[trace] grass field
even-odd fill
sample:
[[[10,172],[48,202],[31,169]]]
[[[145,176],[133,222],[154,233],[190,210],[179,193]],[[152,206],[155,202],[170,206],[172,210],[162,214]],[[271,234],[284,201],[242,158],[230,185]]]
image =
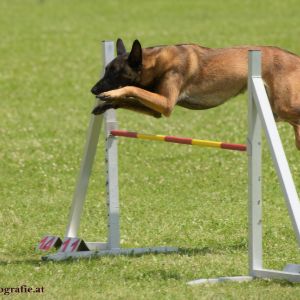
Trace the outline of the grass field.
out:
[[[51,299],[300,299],[300,285],[279,281],[256,280],[248,283],[229,283],[192,287],[186,285],[187,281],[197,278],[247,274],[247,156],[240,153],[168,144],[119,139],[119,171],[122,247],[138,247],[160,245],[178,246],[183,250],[178,254],[131,257],[116,257],[56,263],[40,262],[41,254],[34,250],[40,238],[47,233],[63,236],[82,154],[86,131],[94,98],[89,91],[99,76],[101,65],[100,40],[122,37],[129,48],[133,39],[138,38],[144,46],[189,42],[194,42],[210,47],[223,47],[242,44],[276,45],[300,54],[300,6],[297,0],[275,1],[258,1],[216,0],[212,1],[132,0],[116,1],[0,0],[0,130],[1,134],[0,145],[0,288],[21,286],[44,287],[44,293],[35,298]],[[126,111],[117,111],[120,128],[148,133],[169,134],[206,139],[244,143],[247,132],[246,116],[247,96],[243,95],[222,106],[208,111],[189,111],[177,107],[171,117],[157,120]],[[299,264],[300,256],[268,150],[264,147],[263,157],[264,203],[264,246],[266,267],[282,269],[286,262]],[[106,235],[106,217],[103,146],[100,142],[79,235],[86,240],[104,240]],[[296,183],[299,190],[299,153],[295,148],[292,128],[284,123],[278,126]],[[21,294],[19,298],[26,298],[29,294]]]

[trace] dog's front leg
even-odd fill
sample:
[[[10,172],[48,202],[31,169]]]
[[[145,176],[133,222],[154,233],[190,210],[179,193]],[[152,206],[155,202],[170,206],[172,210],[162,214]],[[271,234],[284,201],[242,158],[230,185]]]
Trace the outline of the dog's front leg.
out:
[[[97,115],[103,114],[106,110],[111,109],[116,109],[117,107],[116,108],[116,103],[110,102],[104,102],[102,103],[101,103],[97,105],[96,106],[92,111],[92,114]]]
[[[157,89],[158,93],[154,93],[135,86],[128,86],[118,89],[105,92],[99,95],[98,98],[105,100],[122,101],[122,99],[129,97],[133,97],[142,104],[147,107],[153,110],[166,116],[170,116],[173,109],[176,104],[180,89],[181,85],[181,79],[178,74],[168,74],[161,82]]]
[[[151,116],[156,118],[160,118],[162,114],[149,108],[145,106],[133,98],[125,98],[120,101],[109,101],[100,103],[93,109],[92,113],[96,115],[102,114],[103,113],[107,110],[112,108],[114,109],[118,109],[120,108],[129,110],[137,112]]]

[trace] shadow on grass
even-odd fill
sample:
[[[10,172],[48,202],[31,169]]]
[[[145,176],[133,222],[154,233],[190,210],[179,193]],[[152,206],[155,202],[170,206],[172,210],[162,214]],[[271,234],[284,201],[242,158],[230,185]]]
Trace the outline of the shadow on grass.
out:
[[[216,244],[209,247],[207,246],[200,248],[178,248],[178,252],[158,253],[154,252],[150,253],[136,254],[131,254],[123,255],[121,256],[125,256],[135,258],[152,255],[161,255],[168,256],[175,255],[200,256],[204,256],[208,254],[226,254],[235,252],[243,250],[247,251],[247,244],[242,242],[243,243],[239,243],[231,245]],[[0,266],[17,265],[25,264],[35,266],[39,266],[42,264],[48,264],[54,261],[49,260],[35,259],[15,259],[17,260],[9,259],[5,260],[1,259],[0,262]],[[57,261],[54,263],[61,264],[70,264],[75,263],[79,260],[85,260],[81,258],[75,259],[70,258],[61,261]],[[104,257],[112,256],[113,257],[117,257],[121,255],[106,255],[107,256],[93,256],[87,259],[99,260]]]
[[[54,264],[52,263],[59,264],[69,264],[78,262],[78,259],[69,259],[62,261],[55,261],[57,262],[51,261],[45,261],[40,258],[41,259],[19,259],[15,260],[11,259],[4,260],[0,260],[0,267],[11,266],[23,265],[38,266],[49,264]]]
[[[242,242],[229,245],[219,244],[215,244],[211,246],[207,246],[200,248],[179,248],[179,253],[183,255],[194,256],[198,255],[215,254],[226,254],[243,251],[247,252],[247,243],[243,241]]]
[[[19,265],[25,264],[34,266],[38,266],[41,265],[42,261],[38,259],[33,259],[13,260],[7,259],[9,260],[0,260],[0,267],[2,266]]]
[[[204,248],[179,248],[179,252],[177,252],[181,255],[194,256],[202,255],[203,256],[207,254],[217,253],[216,249],[211,248],[207,247],[202,247]]]
[[[185,277],[180,271],[163,269],[159,268],[161,269],[151,270],[144,270],[143,272],[129,273],[125,274],[124,280],[125,279],[126,280],[132,281],[147,280],[162,280],[167,281],[172,279],[173,280],[182,281],[180,280],[185,280]]]

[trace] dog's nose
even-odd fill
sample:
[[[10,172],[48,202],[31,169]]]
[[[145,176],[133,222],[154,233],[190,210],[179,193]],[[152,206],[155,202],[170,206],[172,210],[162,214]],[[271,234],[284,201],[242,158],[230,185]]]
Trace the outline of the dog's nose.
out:
[[[94,86],[91,90],[91,92],[92,94],[97,95],[98,93],[97,88]]]

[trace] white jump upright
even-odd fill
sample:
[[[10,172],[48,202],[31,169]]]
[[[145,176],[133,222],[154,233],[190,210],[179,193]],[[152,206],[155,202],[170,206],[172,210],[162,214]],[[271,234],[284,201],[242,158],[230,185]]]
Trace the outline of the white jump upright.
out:
[[[200,279],[187,282],[191,285],[207,283],[214,283],[228,281],[247,281],[256,278],[269,278],[284,279],[293,282],[300,282],[300,264],[287,264],[282,271],[264,269],[263,265],[262,203],[262,186],[261,165],[262,161],[261,154],[261,129],[263,128],[266,134],[268,144],[277,174],[286,203],[291,221],[299,246],[300,246],[300,204],[298,196],[287,161],[271,109],[261,74],[261,52],[257,50],[249,51],[248,92],[248,140],[247,144],[248,160],[248,223],[249,229],[248,244],[249,276],[244,276],[224,277],[209,279]]]
[[[178,252],[178,247],[158,247],[134,248],[124,249],[120,247],[120,223],[118,177],[118,159],[117,138],[109,133],[117,128],[117,121],[114,109],[109,109],[102,115],[91,115],[85,148],[78,179],[77,181],[69,216],[69,221],[66,230],[65,237],[62,241],[59,237],[51,236],[45,236],[37,249],[48,250],[55,245],[59,247],[58,252],[54,254],[50,254],[43,257],[44,260],[63,260],[69,258],[76,258],[109,255],[157,253]],[[107,242],[86,242],[78,237],[78,232],[83,208],[88,186],[89,178],[91,173],[103,120],[105,127],[104,129],[106,142],[105,150],[106,176],[107,208],[108,212],[107,229]],[[114,43],[111,41],[103,41],[103,46],[104,68],[114,57]]]

